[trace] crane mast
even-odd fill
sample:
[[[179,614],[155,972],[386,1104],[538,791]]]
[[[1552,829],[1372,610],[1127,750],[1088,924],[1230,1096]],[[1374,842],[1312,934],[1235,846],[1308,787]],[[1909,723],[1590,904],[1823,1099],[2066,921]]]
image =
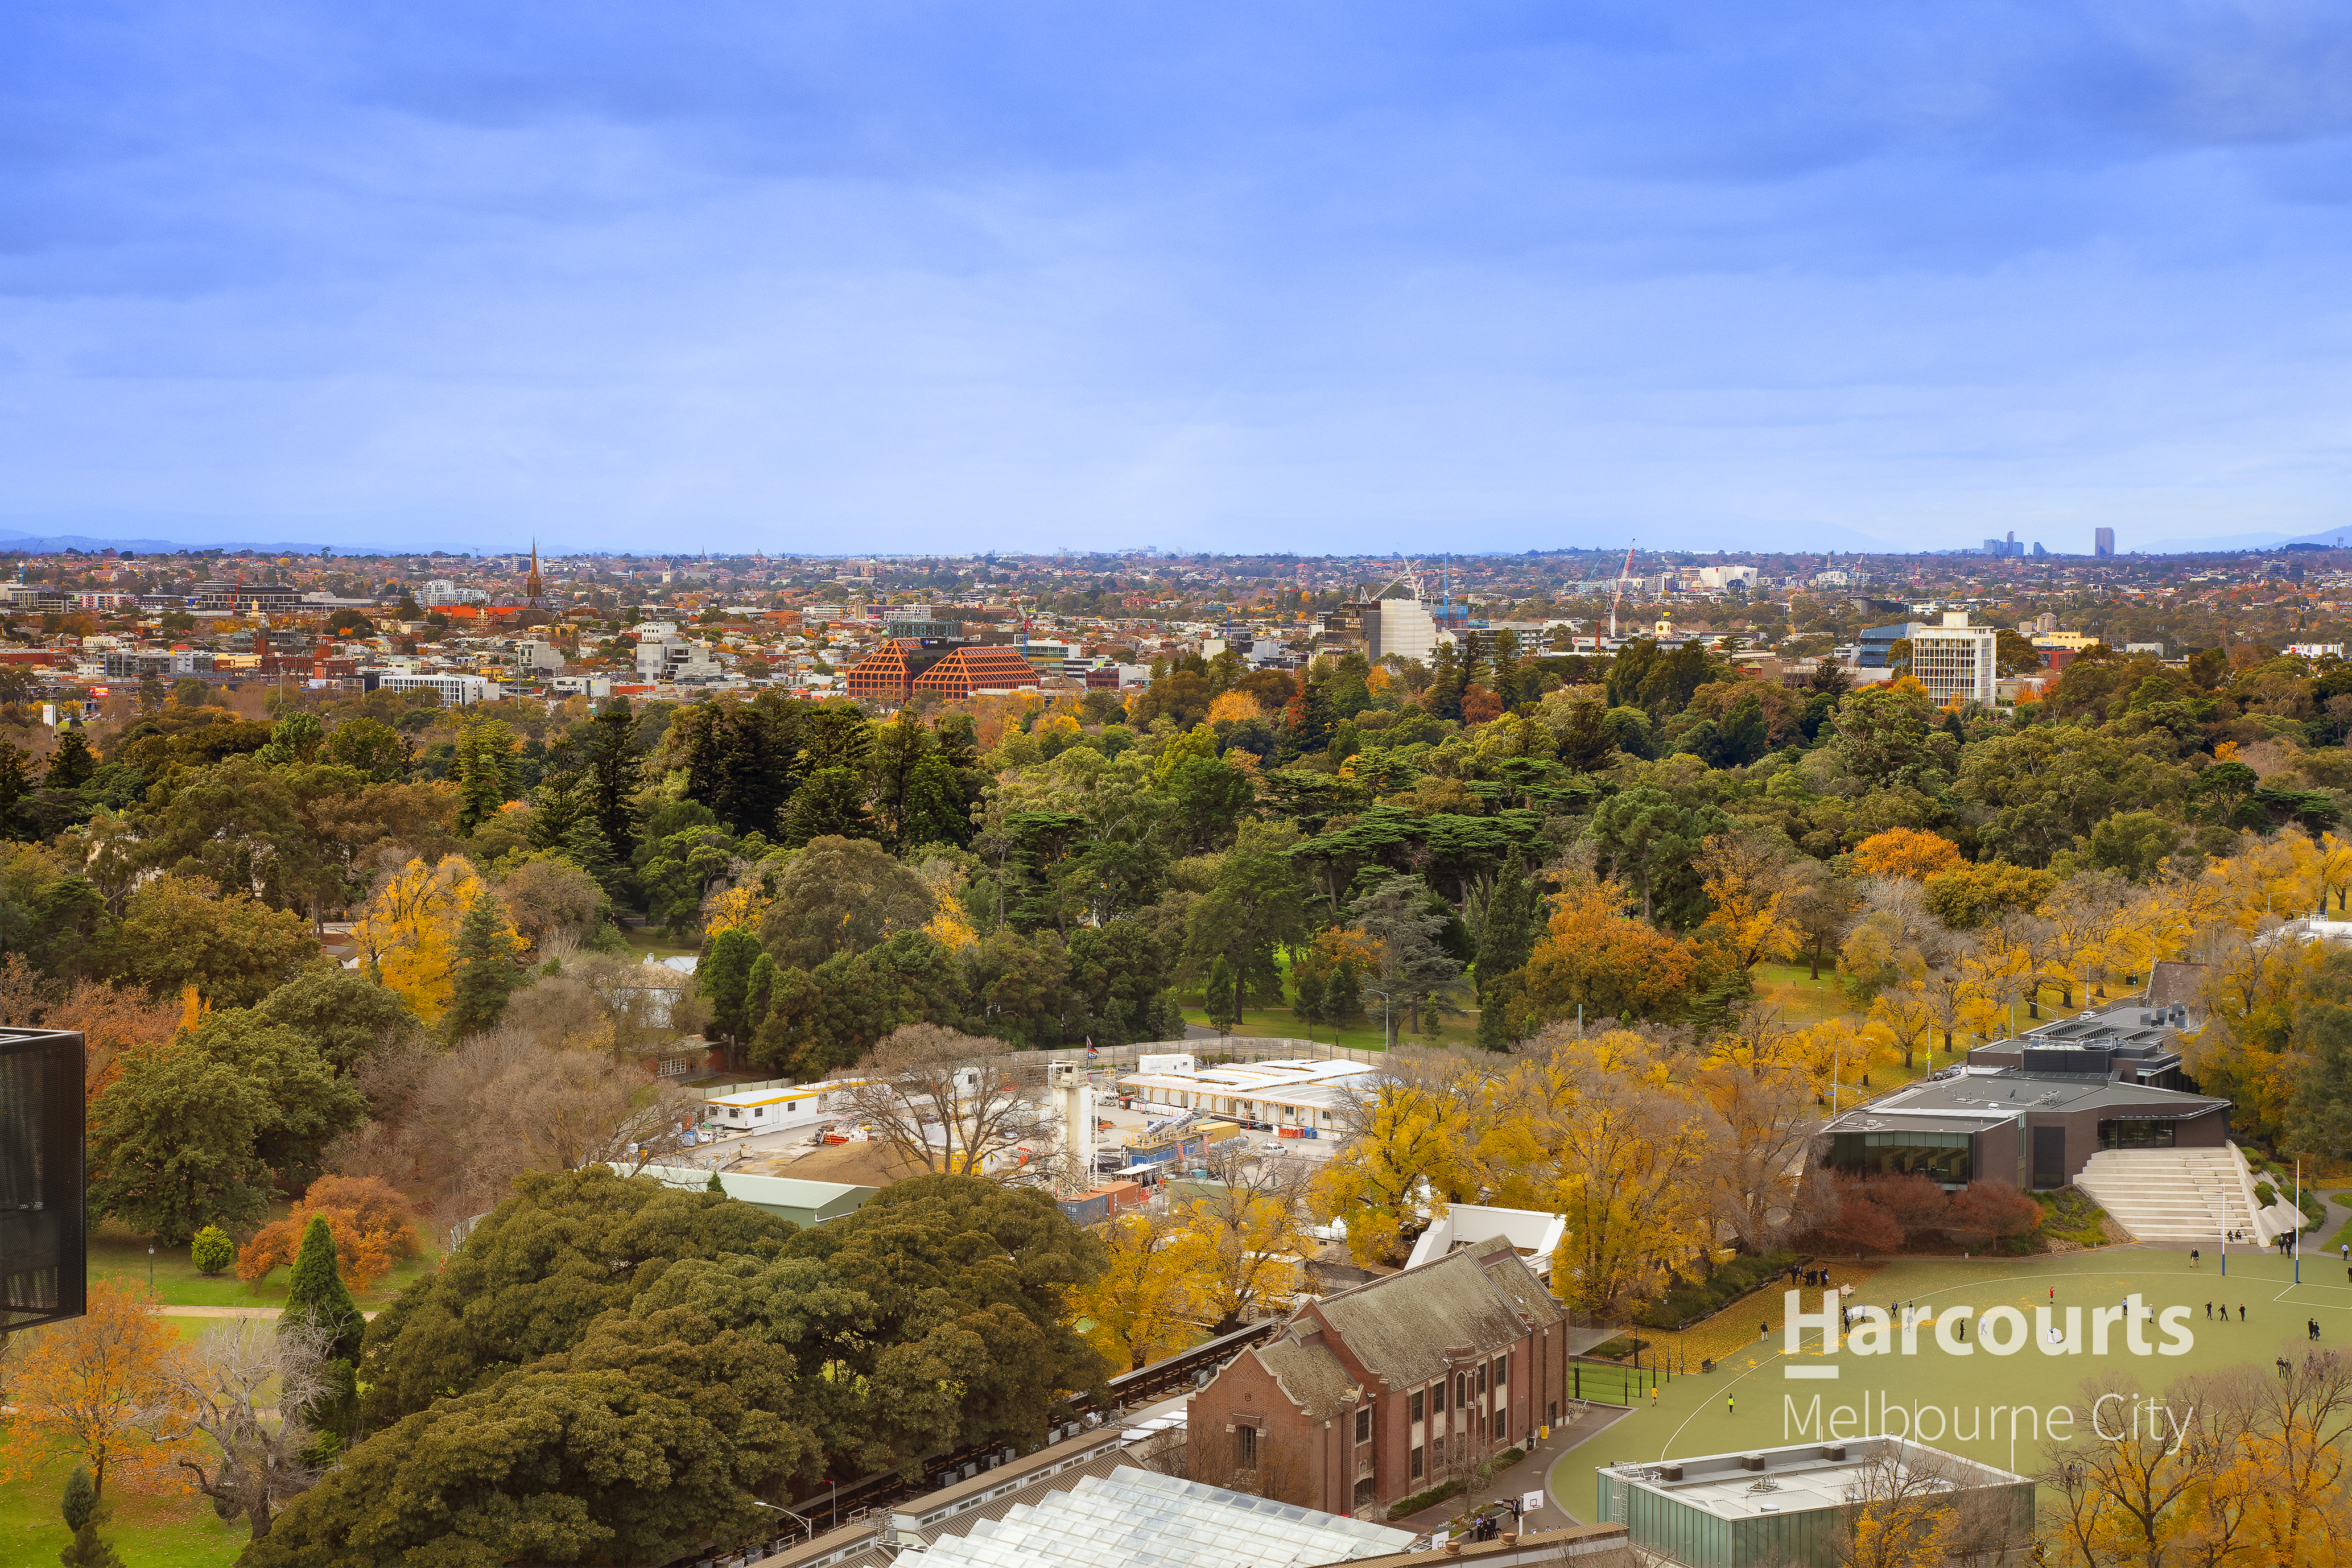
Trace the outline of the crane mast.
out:
[[[1618,613],[1624,586],[1628,579],[1637,541],[1629,539],[1629,547],[1612,594],[1610,638],[1612,643],[1619,639]]]

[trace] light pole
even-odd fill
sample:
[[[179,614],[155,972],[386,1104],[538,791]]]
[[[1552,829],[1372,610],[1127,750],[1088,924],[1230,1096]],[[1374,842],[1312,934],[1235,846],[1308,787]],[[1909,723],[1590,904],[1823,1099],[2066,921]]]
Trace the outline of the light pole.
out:
[[[815,1533],[813,1521],[788,1509],[754,1499],[748,1500],[754,1506],[782,1513],[807,1531],[808,1538],[813,1540]]]
[[[1362,988],[1383,997],[1384,1029],[1384,1049],[1393,1049],[1392,1028],[1392,1013],[1390,993],[1374,987],[1366,986]]]

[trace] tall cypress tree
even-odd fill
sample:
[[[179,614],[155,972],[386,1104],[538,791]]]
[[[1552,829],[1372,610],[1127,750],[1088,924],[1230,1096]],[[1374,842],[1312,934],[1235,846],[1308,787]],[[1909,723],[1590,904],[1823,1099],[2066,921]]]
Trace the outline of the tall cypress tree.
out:
[[[1362,1007],[1353,959],[1343,957],[1336,966],[1325,990],[1323,1004],[1327,1016],[1335,1026],[1343,1026],[1359,1021],[1362,1016]]]
[[[320,1458],[329,1458],[352,1433],[356,1420],[356,1385],[354,1370],[361,1352],[364,1322],[340,1273],[331,1234],[324,1217],[314,1215],[306,1226],[292,1270],[288,1300],[279,1320],[280,1330],[298,1324],[312,1325],[332,1336],[325,1352],[329,1366],[328,1390],[306,1415],[323,1436]]]
[[[324,1217],[314,1214],[306,1226],[292,1270],[288,1298],[280,1318],[281,1323],[308,1322],[335,1335],[329,1353],[337,1359],[357,1360],[364,1323],[341,1275],[331,1233]]]
[[[1239,1020],[1236,978],[1233,967],[1222,952],[1212,960],[1205,982],[1204,1009],[1211,1024],[1223,1033],[1229,1032]]]
[[[756,1025],[747,1023],[751,974],[756,963],[766,956],[755,934],[741,927],[730,927],[709,940],[696,968],[698,988],[712,1005],[712,1027],[732,1044],[746,1041]]]
[[[1476,956],[1476,981],[1482,1003],[1489,985],[1524,967],[1531,954],[1538,931],[1538,898],[1519,856],[1515,853],[1506,863],[1489,897]]]
[[[58,735],[57,749],[50,757],[45,779],[46,785],[54,788],[75,789],[86,783],[97,769],[97,762],[79,727],[63,729]]]
[[[496,897],[484,890],[467,910],[459,926],[453,999],[444,1021],[450,1040],[461,1040],[495,1026],[519,978],[510,958],[514,949]]]
[[[772,956],[762,951],[753,963],[747,981],[740,1039],[746,1042],[753,1037],[768,1015],[777,979],[778,969]]]
[[[590,813],[614,862],[627,863],[635,847],[635,826],[630,798],[638,785],[639,760],[635,742],[635,721],[627,698],[615,698],[593,718],[587,751],[587,768]]]

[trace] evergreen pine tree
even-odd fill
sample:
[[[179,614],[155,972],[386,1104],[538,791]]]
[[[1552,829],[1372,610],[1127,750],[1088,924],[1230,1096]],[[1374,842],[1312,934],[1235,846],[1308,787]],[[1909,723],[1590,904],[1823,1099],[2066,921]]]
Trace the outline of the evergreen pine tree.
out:
[[[1310,1024],[1322,1020],[1325,999],[1325,979],[1318,971],[1302,964],[1296,967],[1294,1012],[1303,1020]]]
[[[605,843],[610,862],[627,863],[635,847],[635,829],[631,798],[638,785],[641,763],[635,739],[635,723],[627,698],[615,698],[593,717],[587,750],[587,791],[590,815]]]
[[[60,730],[56,751],[50,756],[44,784],[52,788],[77,789],[95,773],[98,764],[79,727]]]
[[[96,1519],[99,1500],[95,1485],[87,1468],[77,1465],[68,1478],[61,1499],[61,1512],[68,1530],[78,1532]]]
[[[514,948],[497,898],[485,890],[466,910],[458,932],[453,998],[444,1023],[450,1040],[462,1040],[494,1026],[500,1017],[519,977],[510,958]]]
[[[321,1436],[313,1458],[322,1463],[331,1458],[355,1428],[357,1410],[355,1372],[365,1324],[340,1273],[332,1236],[324,1217],[314,1215],[306,1227],[291,1273],[289,1293],[279,1321],[280,1330],[291,1324],[313,1324],[333,1336],[325,1352],[328,1366],[327,1389],[316,1405],[303,1413]]]
[[[1363,1015],[1353,959],[1342,958],[1335,969],[1327,987],[1324,1002],[1325,1013],[1335,1025],[1343,1026],[1361,1021]]]
[[[1535,889],[1527,877],[1521,858],[1515,853],[1506,863],[1488,899],[1477,951],[1475,976],[1481,1004],[1485,1003],[1491,984],[1499,981],[1525,966],[1533,950],[1538,934],[1538,901]]]
[[[5,811],[31,792],[33,787],[26,752],[12,742],[0,740],[0,811]]]
[[[778,970],[772,957],[762,951],[753,963],[747,982],[740,1036],[741,1040],[751,1039],[767,1017],[774,990]]]
[[[1223,1034],[1229,1033],[1239,1020],[1234,971],[1224,955],[1219,952],[1212,961],[1205,983],[1204,1009],[1212,1025]]]
[[[73,1541],[58,1557],[65,1568],[123,1568],[118,1555],[98,1536],[99,1498],[88,1469],[78,1465],[67,1482],[61,1503],[61,1513],[68,1529],[73,1532]]]
[[[280,1318],[281,1324],[299,1322],[311,1323],[335,1335],[329,1352],[331,1358],[357,1361],[364,1323],[341,1275],[331,1232],[324,1216],[313,1215],[305,1229],[291,1273],[288,1298]]]
[[[724,1196],[726,1190],[718,1171],[714,1168],[709,1173],[706,1185],[706,1192]]]
[[[510,782],[507,772],[511,753],[512,732],[501,721],[485,721],[467,725],[457,742],[455,760],[458,789],[457,831],[461,837],[470,836],[482,823],[497,818],[508,798]]]
[[[711,1005],[713,1030],[732,1044],[748,1039],[757,1024],[747,1023],[751,973],[759,960],[766,957],[757,937],[749,930],[735,926],[719,932],[707,943],[696,972],[699,989]]]

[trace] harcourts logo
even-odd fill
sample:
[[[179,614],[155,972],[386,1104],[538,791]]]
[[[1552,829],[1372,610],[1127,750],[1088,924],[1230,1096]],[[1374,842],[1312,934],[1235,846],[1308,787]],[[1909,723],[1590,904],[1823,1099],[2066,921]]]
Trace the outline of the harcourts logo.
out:
[[[2084,1308],[2036,1306],[2032,1321],[2017,1306],[1995,1306],[1979,1313],[1968,1305],[1904,1310],[1898,1315],[1876,1305],[1845,1306],[1835,1292],[1824,1292],[1819,1313],[1803,1312],[1801,1291],[1785,1292],[1784,1352],[1791,1358],[1806,1353],[1802,1340],[1806,1331],[1818,1331],[1820,1354],[1847,1353],[1856,1357],[1920,1354],[1924,1344],[1946,1354],[2011,1356],[2031,1347],[2052,1357],[2085,1354]],[[2180,1356],[2192,1350],[2195,1339],[2186,1324],[2191,1309],[2182,1304],[2156,1314],[2136,1292],[2118,1306],[2088,1309],[2088,1354],[2106,1356],[2116,1340],[2133,1356]],[[1791,1362],[1784,1363],[1784,1377],[1792,1380],[1834,1380],[1840,1376],[1839,1365]],[[2152,1334],[2159,1329],[2166,1342],[2153,1343]]]

